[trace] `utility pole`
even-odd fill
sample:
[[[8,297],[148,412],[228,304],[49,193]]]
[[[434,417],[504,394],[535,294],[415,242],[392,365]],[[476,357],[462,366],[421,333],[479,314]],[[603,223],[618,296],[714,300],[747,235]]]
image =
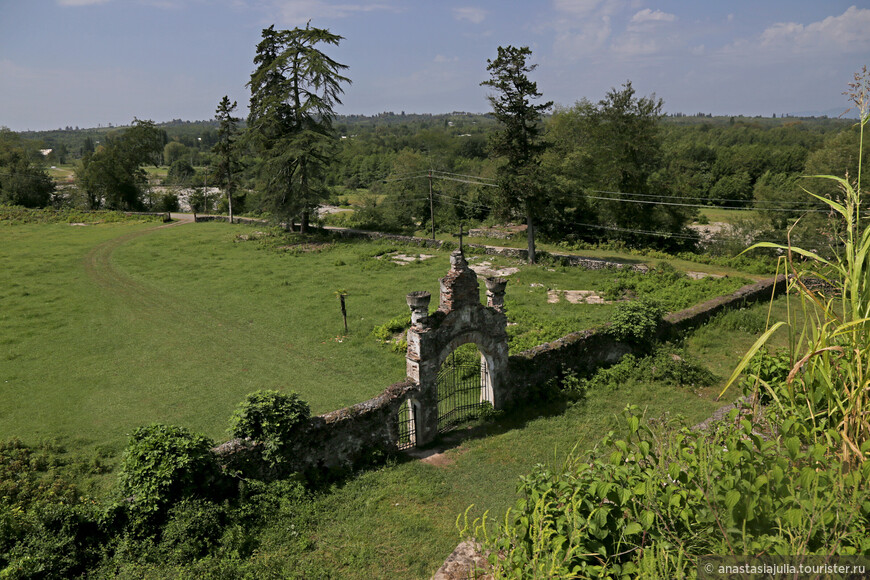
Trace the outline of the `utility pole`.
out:
[[[432,181],[433,177],[431,168],[428,173],[429,189],[430,213],[431,225],[432,239],[434,242],[436,238],[435,229],[435,224],[434,207],[433,196]]]

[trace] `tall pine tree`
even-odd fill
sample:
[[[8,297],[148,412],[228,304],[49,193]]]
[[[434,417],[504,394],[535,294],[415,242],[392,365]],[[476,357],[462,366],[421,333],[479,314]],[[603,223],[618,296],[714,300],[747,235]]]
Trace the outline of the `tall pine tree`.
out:
[[[490,151],[493,156],[503,158],[506,162],[498,168],[500,200],[497,207],[502,209],[503,218],[514,214],[524,215],[527,223],[528,257],[530,263],[536,263],[535,230],[539,215],[546,204],[546,189],[543,185],[543,176],[540,170],[540,157],[546,147],[546,143],[541,137],[541,115],[552,107],[552,101],[536,105],[531,102],[541,97],[536,84],[527,77],[538,65],[526,63],[532,51],[527,47],[498,47],[497,59],[487,61],[491,79],[480,84],[494,88],[495,93],[488,97],[500,126],[490,139]]]
[[[309,26],[277,31],[271,26],[263,31],[254,61],[257,66],[248,85],[252,91],[248,129],[251,140],[262,157],[260,172],[264,204],[278,218],[292,220],[299,217],[303,233],[307,228],[310,215],[328,194],[324,182],[327,169],[334,155],[336,136],[333,130],[334,107],[341,103],[342,85],[351,81],[340,73],[348,68],[329,57],[317,47],[323,44],[337,46],[343,38],[324,29]]]
[[[219,122],[218,133],[218,141],[213,148],[216,158],[215,171],[218,181],[223,184],[227,197],[230,224],[233,222],[233,193],[236,188],[236,177],[238,173],[239,164],[237,151],[234,139],[239,119],[231,115],[237,106],[237,102],[230,103],[228,96],[224,96],[217,107],[215,118]]]

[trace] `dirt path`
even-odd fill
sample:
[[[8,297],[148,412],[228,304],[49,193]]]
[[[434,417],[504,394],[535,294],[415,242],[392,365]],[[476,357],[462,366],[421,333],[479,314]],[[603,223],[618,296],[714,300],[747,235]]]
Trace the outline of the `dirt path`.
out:
[[[143,285],[113,265],[112,260],[112,255],[117,248],[132,240],[152,233],[158,230],[193,223],[193,217],[185,214],[173,214],[173,219],[179,220],[174,222],[145,229],[127,233],[111,239],[92,248],[84,258],[84,267],[88,276],[98,284],[101,288],[144,306],[156,307],[169,301],[169,297],[157,289]]]

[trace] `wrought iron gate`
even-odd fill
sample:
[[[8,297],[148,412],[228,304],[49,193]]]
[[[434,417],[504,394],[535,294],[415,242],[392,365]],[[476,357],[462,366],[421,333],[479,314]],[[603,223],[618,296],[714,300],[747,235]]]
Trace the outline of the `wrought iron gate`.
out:
[[[486,375],[486,367],[483,358],[480,364],[462,364],[452,355],[442,366],[437,377],[438,433],[446,432],[459,424],[477,417],[481,408],[485,401],[482,395],[482,377]]]
[[[398,449],[402,450],[415,447],[416,443],[416,423],[415,408],[413,402],[409,399],[404,402],[399,409],[398,418]]]

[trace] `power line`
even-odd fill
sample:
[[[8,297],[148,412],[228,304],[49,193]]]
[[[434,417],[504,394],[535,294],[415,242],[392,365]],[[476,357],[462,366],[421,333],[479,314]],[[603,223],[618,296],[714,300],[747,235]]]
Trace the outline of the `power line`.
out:
[[[632,203],[670,206],[702,208],[707,209],[711,206],[700,204],[692,204],[646,200],[640,200],[584,195],[588,199],[601,200],[622,203]],[[719,209],[724,209],[746,211],[768,211],[793,212],[798,211],[806,213],[829,213],[825,210],[817,209],[781,208],[758,208],[731,206],[718,206]]]
[[[585,190],[593,193],[606,194],[627,195],[639,197],[651,197],[667,199],[684,199],[695,200],[702,199],[706,201],[733,202],[736,200],[723,198],[704,198],[685,196],[674,196],[650,194],[631,193],[616,191],[614,191],[587,189]],[[790,203],[804,205],[816,205],[816,202],[787,202]],[[762,200],[754,200],[753,203],[779,203],[781,202]]]

